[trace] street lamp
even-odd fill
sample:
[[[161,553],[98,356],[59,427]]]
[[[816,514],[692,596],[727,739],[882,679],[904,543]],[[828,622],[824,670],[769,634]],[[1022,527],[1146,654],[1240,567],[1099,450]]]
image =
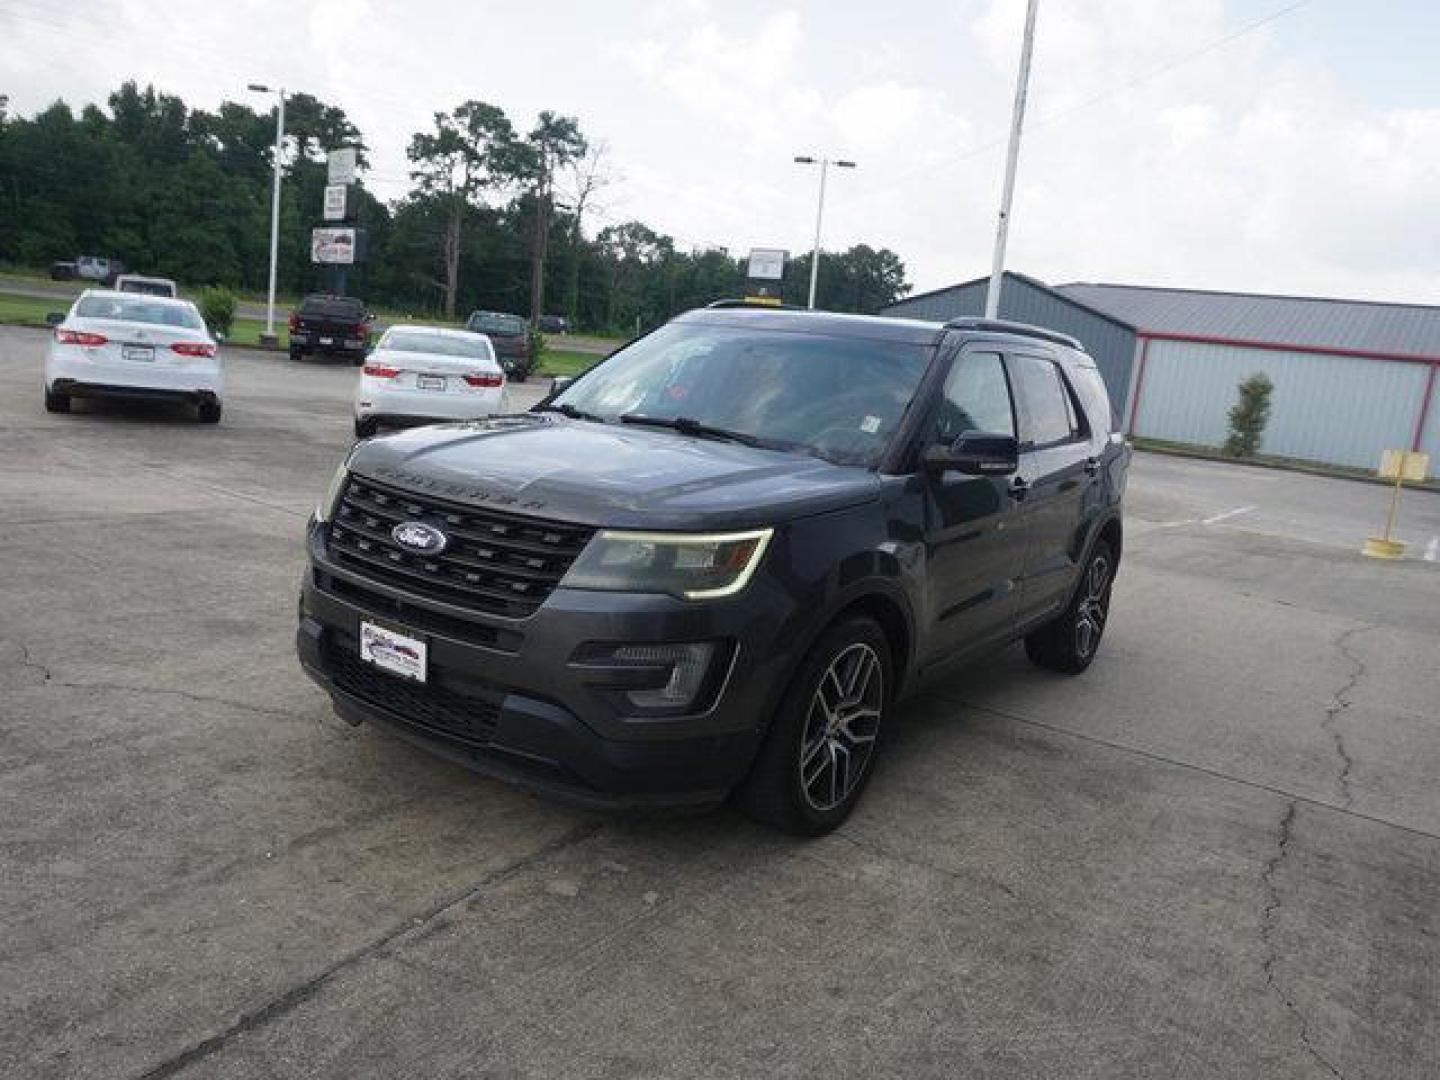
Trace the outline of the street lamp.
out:
[[[793,162],[804,165],[818,164],[820,168],[820,179],[816,221],[815,238],[812,256],[808,298],[808,308],[813,310],[816,305],[816,297],[822,226],[827,172],[831,164],[838,168],[855,168],[857,163],[847,160],[833,160],[824,157],[817,159],[811,156],[795,156]]]
[[[272,345],[276,343],[274,320],[278,254],[278,226],[285,114],[285,92],[282,86],[275,91],[278,100],[276,134],[273,162],[272,213],[270,240],[270,259],[265,343]],[[250,91],[258,93],[271,93],[270,87],[252,82],[248,87]]]

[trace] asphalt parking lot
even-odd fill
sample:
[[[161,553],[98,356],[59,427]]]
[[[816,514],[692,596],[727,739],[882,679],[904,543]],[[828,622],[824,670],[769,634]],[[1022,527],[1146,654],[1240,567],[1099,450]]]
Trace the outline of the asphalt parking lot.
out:
[[[839,833],[813,843],[777,836],[726,810],[706,817],[608,818],[541,801],[478,778],[370,730],[341,724],[292,656],[303,521],[349,442],[352,368],[233,351],[224,422],[212,428],[170,409],[79,406],[73,416],[48,416],[40,405],[43,333],[0,327],[0,1016],[0,1074],[18,1077],[746,1077],[769,1076],[1433,1078],[1440,1068],[1440,564],[1420,557],[1440,528],[1440,494],[1409,493],[1400,528],[1415,557],[1379,564],[1355,553],[1384,519],[1385,489],[1354,482],[1140,454],[1133,471],[1126,552],[1105,647],[1086,675],[1066,681],[1008,651],[912,701],[861,809]]]

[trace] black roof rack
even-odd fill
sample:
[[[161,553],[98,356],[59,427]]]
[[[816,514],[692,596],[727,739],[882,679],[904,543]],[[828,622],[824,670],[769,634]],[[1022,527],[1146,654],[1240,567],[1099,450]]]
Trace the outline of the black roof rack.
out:
[[[1080,341],[1071,336],[1041,327],[1012,321],[971,317],[961,317],[947,321],[944,326],[948,329],[986,331],[1032,337],[1063,345],[1082,351],[1084,348]]]

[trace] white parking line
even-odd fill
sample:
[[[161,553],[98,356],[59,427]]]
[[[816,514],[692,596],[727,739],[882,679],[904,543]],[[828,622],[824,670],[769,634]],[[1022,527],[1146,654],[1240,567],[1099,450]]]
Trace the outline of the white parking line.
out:
[[[1255,506],[1251,505],[1232,509],[1213,516],[1208,518],[1203,519],[1202,524],[1211,525],[1230,519],[1254,510]]]
[[[1440,561],[1440,534],[1431,538],[1426,547],[1423,556],[1424,560],[1432,562]]]

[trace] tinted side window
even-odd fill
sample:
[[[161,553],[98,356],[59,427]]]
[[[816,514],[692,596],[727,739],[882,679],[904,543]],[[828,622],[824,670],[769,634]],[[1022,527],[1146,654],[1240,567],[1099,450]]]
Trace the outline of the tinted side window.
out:
[[[1119,431],[1119,425],[1113,411],[1105,384],[1098,370],[1093,367],[1082,366],[1074,369],[1075,389],[1082,401],[1094,427],[1102,431]]]
[[[1001,357],[995,353],[968,353],[957,358],[949,374],[943,391],[935,435],[935,441],[950,443],[967,431],[1015,435],[1014,420],[1009,389]]]
[[[1074,408],[1057,367],[1052,361],[1028,355],[1010,357],[1011,372],[1016,382],[1021,419],[1022,442],[1040,445],[1066,441],[1079,434]]]

